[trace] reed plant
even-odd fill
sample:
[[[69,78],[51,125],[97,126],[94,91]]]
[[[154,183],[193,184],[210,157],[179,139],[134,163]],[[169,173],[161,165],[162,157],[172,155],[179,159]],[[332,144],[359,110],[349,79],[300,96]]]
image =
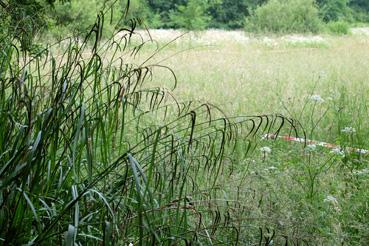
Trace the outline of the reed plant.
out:
[[[0,242],[5,245],[126,245],[130,243],[137,245],[207,245],[255,243],[270,245],[273,240],[283,242],[289,240],[262,225],[247,228],[245,216],[251,212],[241,202],[241,195],[234,189],[227,194],[224,182],[255,148],[262,134],[270,133],[279,134],[283,129],[289,134],[298,135],[301,129],[297,122],[279,115],[241,116],[234,117],[227,115],[214,105],[197,101],[182,101],[172,95],[178,81],[173,70],[160,64],[151,63],[152,58],[163,48],[158,49],[142,61],[135,59],[146,44],[134,30],[140,21],[134,18],[108,38],[103,36],[105,14],[101,13],[90,31],[84,36],[66,38],[35,53],[19,50],[19,45],[10,34],[1,39],[0,68]],[[150,80],[157,69],[164,69],[172,74],[171,87],[151,87]]]

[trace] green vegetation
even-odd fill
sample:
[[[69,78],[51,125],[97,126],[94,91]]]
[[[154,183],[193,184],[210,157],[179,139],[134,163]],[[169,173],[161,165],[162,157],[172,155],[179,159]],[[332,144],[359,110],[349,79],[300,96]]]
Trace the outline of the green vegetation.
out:
[[[344,21],[350,24],[369,22],[369,5],[367,0],[310,0],[306,1],[292,0],[285,1],[267,0],[173,0],[169,1],[157,0],[129,0],[129,6],[130,10],[128,19],[135,18],[142,20],[140,27],[163,28],[182,28],[190,30],[199,30],[209,28],[258,30],[274,31],[276,29],[283,29],[282,32],[315,32],[325,29],[322,24],[333,22],[340,22]],[[89,0],[52,1],[38,0],[19,1],[15,0],[2,1],[3,5],[9,5],[9,9],[13,9],[10,19],[14,27],[22,30],[23,35],[34,35],[32,26],[42,26],[49,29],[50,33],[57,37],[62,37],[74,33],[80,33],[85,31],[92,25],[101,8],[106,7],[105,1]],[[113,18],[124,13],[127,6],[127,0],[116,0],[117,4],[113,12]],[[106,31],[111,32],[115,27],[109,27],[110,15],[105,22]],[[20,20],[27,23],[23,28],[19,28]],[[126,23],[118,23],[116,19],[114,22],[123,27]],[[277,18],[282,18],[280,23],[276,22]],[[23,42],[31,39],[24,37]],[[308,11],[303,16],[301,11]],[[25,20],[33,15],[32,20]],[[317,13],[321,21],[317,20]],[[264,16],[267,12],[269,16]],[[80,23],[74,26],[76,22]]]
[[[350,33],[350,27],[348,23],[343,21],[334,21],[336,22],[331,22],[327,23],[327,25],[328,31],[332,33],[333,34],[346,35]]]
[[[336,21],[345,19],[349,18],[350,12],[349,5],[348,7],[349,0],[318,0],[317,3],[319,7],[320,13],[320,14],[325,22]]]
[[[317,33],[321,27],[321,22],[318,16],[318,10],[315,6],[313,0],[270,0],[268,3],[256,9],[248,19],[247,17],[245,25],[248,31],[255,32],[284,33]]]
[[[233,191],[225,197],[226,187],[222,187],[223,179],[231,175],[238,158],[227,159],[234,152],[240,152],[240,158],[245,158],[255,147],[256,141],[265,133],[279,133],[282,129],[298,131],[298,124],[281,116],[226,117],[223,112],[211,104],[193,101],[180,101],[173,97],[171,88],[175,88],[177,81],[171,69],[151,61],[155,53],[142,61],[138,59],[144,44],[128,26],[109,38],[103,36],[103,15],[99,15],[96,23],[82,41],[77,38],[67,38],[38,52],[30,53],[26,48],[21,53],[18,48],[21,44],[13,39],[18,31],[9,28],[1,41],[2,50],[0,58],[0,157],[1,196],[0,211],[0,240],[4,245],[80,244],[105,245],[134,243],[140,245],[165,244],[204,244],[260,241],[270,242],[273,237],[259,237],[259,227],[247,229],[248,234],[244,234],[243,225],[233,220],[234,206],[238,206],[237,194]],[[150,85],[155,72],[164,70],[173,76],[159,87]],[[135,20],[130,20],[133,27]]]
[[[72,1],[0,1],[0,70],[0,244],[9,245],[182,245],[369,245],[369,140],[368,136],[369,86],[368,35],[329,36],[325,35],[246,36],[244,32],[206,31],[178,39],[175,32],[155,41],[158,31],[147,32],[135,28],[145,24],[135,14],[158,25],[174,25],[197,29],[231,18],[233,27],[239,26],[238,15],[227,9],[215,19],[210,13],[213,6],[222,6],[227,1],[213,1],[198,5],[199,1],[182,2],[176,5],[167,1],[132,1],[128,4],[120,1],[86,2],[84,8]],[[312,2],[293,0],[278,6],[273,1],[245,12],[250,21],[270,10],[281,7],[288,15],[284,21],[298,23],[298,29],[274,28],[275,32],[314,32],[306,27],[323,17],[320,7]],[[327,22],[332,33],[345,33],[348,19]],[[151,11],[154,2],[169,11],[167,16]],[[303,137],[299,142],[284,141],[290,137]],[[328,142],[335,146],[308,141],[306,138]],[[239,1],[246,5],[253,1]],[[257,25],[263,21],[259,19],[253,23]],[[63,33],[75,33],[69,37]],[[62,40],[54,41],[58,35]]]
[[[192,99],[200,98],[218,105],[229,115],[245,114],[250,115],[263,113],[278,112],[298,120],[302,123],[309,138],[343,146],[354,146],[369,150],[368,121],[369,62],[366,58],[369,54],[369,50],[363,49],[367,44],[368,36],[326,36],[320,39],[287,37],[253,38],[248,41],[238,41],[225,31],[220,39],[214,46],[204,49],[195,49],[176,56],[163,64],[174,67],[179,81],[176,95]],[[369,195],[369,163],[368,154],[346,153],[322,147],[318,145],[305,149],[303,144],[285,142],[281,140],[273,141],[264,140],[258,144],[256,151],[242,162],[240,161],[231,177],[225,177],[224,187],[228,187],[227,197],[236,189],[244,192],[241,204],[247,204],[249,215],[242,218],[249,227],[270,225],[269,229],[276,229],[276,234],[287,236],[296,243],[300,237],[300,244],[321,245],[364,245],[368,243],[368,210],[366,206]],[[169,57],[178,50],[193,44],[194,40],[189,39],[164,51],[158,59]],[[272,152],[265,157],[259,148],[269,146]],[[158,74],[155,80],[158,84],[168,78],[163,74]],[[356,131],[346,131],[345,127],[353,127]],[[199,37],[198,46],[203,44]],[[319,95],[323,100],[311,95]],[[281,241],[274,242],[281,246]],[[258,194],[253,198],[252,192]]]
[[[202,30],[206,28],[211,18],[204,13],[207,8],[207,4],[200,0],[189,0],[186,6],[181,5],[179,6],[176,12],[171,12],[169,17],[173,25],[178,28],[182,27],[191,30]]]
[[[49,6],[46,8],[53,12],[52,17],[48,19],[49,21],[48,25],[50,30],[52,31],[54,35],[58,36],[58,35],[62,36],[69,32],[76,33],[85,33],[88,28],[95,22],[96,16],[98,12],[102,7],[102,1],[88,0],[79,0],[81,1],[60,2],[54,3],[53,7]],[[78,25],[75,24],[78,23]]]

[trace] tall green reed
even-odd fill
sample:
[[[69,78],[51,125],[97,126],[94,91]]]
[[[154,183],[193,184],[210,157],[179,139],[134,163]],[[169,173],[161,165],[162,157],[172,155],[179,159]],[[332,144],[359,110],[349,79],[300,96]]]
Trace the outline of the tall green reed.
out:
[[[219,177],[230,175],[239,160],[230,158],[235,151],[246,156],[254,149],[261,134],[272,132],[278,134],[284,125],[291,134],[298,134],[299,125],[295,121],[276,115],[226,117],[224,113],[214,105],[198,102],[181,102],[172,96],[171,92],[176,86],[177,80],[173,71],[159,64],[149,64],[155,53],[142,63],[135,60],[145,42],[136,42],[141,39],[135,31],[138,20],[131,20],[129,26],[120,29],[111,38],[103,39],[104,14],[102,13],[91,30],[82,41],[77,37],[67,38],[33,55],[18,50],[19,45],[10,38],[2,40],[2,51],[0,55],[0,225],[0,239],[4,245],[33,244],[101,244],[105,245],[134,243],[138,245],[209,244],[236,243],[246,239],[240,233],[242,225],[232,216],[234,208],[231,201],[225,201]],[[151,88],[149,82],[157,68],[164,68],[173,74],[172,88]],[[267,244],[275,235],[265,236],[262,231],[251,238]]]

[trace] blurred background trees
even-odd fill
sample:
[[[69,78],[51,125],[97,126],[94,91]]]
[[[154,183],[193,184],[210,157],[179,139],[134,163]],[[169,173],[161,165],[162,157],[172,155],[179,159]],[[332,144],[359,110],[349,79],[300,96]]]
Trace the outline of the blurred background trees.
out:
[[[317,17],[321,22],[323,28],[327,22],[328,26],[341,27],[346,24],[369,22],[369,0],[314,0],[310,1],[290,0],[286,1],[264,0],[129,0],[130,9],[129,16],[143,20],[143,25],[152,28],[182,28],[192,30],[199,30],[209,28],[236,29],[246,28],[246,30],[266,29],[270,31],[285,32],[287,27],[294,26],[287,31],[315,32],[319,31]],[[103,1],[97,0],[0,0],[0,8],[1,26],[0,36],[6,30],[14,33],[16,38],[22,43],[22,47],[28,47],[32,38],[44,30],[48,30],[53,35],[62,37],[67,33],[83,32],[93,23],[99,11],[106,5],[112,2],[118,1],[120,8],[114,8],[115,12],[123,13],[127,5],[128,0],[107,0]],[[302,15],[295,11],[301,11],[305,5],[307,12]]]

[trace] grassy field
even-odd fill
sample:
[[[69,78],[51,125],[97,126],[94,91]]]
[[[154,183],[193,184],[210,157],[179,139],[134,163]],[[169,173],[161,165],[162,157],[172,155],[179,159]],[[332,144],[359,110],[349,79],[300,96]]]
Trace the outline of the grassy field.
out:
[[[314,104],[310,97],[317,94],[323,98],[324,103],[315,107],[314,117],[318,117],[327,112],[318,126],[317,139],[335,141],[340,132],[340,128],[347,126],[355,127],[359,134],[368,135],[368,116],[369,69],[369,62],[367,58],[369,54],[369,35],[362,31],[354,35],[340,37],[330,36],[315,36],[251,37],[241,32],[209,31],[205,33],[187,34],[159,53],[153,63],[164,60],[161,64],[172,67],[178,78],[178,87],[174,92],[178,97],[188,99],[197,99],[219,105],[228,115],[278,113],[300,120],[306,124],[310,120],[311,112],[303,109]],[[165,43],[181,35],[178,31],[167,32],[159,31],[152,31],[153,38]],[[170,74],[158,72],[154,74],[154,82],[165,87],[165,81],[171,81]],[[152,49],[148,48],[141,55],[151,54]],[[364,147],[368,147],[369,141],[363,138]]]
[[[255,115],[277,113],[300,120],[309,138],[338,145],[369,149],[369,37],[365,29],[359,29],[347,36],[306,36],[296,35],[280,37],[252,36],[239,32],[208,31],[204,33],[186,34],[158,54],[155,60],[174,69],[179,81],[175,94],[178,98],[195,99],[216,104],[229,116],[236,115]],[[286,235],[304,238],[314,245],[363,245],[368,243],[369,194],[366,190],[368,178],[368,155],[364,150],[362,155],[338,153],[331,149],[313,145],[311,150],[297,143],[284,143],[280,141],[266,141],[259,143],[259,147],[268,146],[273,151],[265,157],[263,152],[258,150],[246,159],[239,158],[232,176],[223,178],[223,189],[232,195],[236,186],[245,195],[243,203],[253,207],[249,211],[270,226],[287,231]],[[180,35],[178,31],[168,32],[152,31],[153,38],[165,43]],[[169,81],[169,77],[159,71],[154,77],[154,82],[163,86],[163,81]],[[255,190],[265,204],[253,203],[247,194]],[[355,133],[345,132],[348,126],[355,129]],[[314,94],[320,96],[322,100],[315,100]],[[153,52],[148,47],[147,52]]]
[[[70,39],[34,56],[25,56],[9,43],[1,54],[0,135],[1,190],[0,241],[9,245],[29,244],[104,245],[286,245],[369,245],[369,164],[368,160],[369,90],[369,38],[363,28],[347,36],[250,36],[240,32],[211,31],[186,35],[174,40],[181,32],[152,30],[151,35],[158,43],[149,42],[141,47],[140,38],[127,31],[118,35],[116,39],[127,43],[102,40],[101,45],[97,40],[99,30],[85,42]],[[333,144],[330,148],[311,142],[289,142],[279,138],[275,140],[266,138],[267,133],[304,137]],[[147,34],[140,32],[145,41]],[[176,78],[177,87],[172,89]]]

